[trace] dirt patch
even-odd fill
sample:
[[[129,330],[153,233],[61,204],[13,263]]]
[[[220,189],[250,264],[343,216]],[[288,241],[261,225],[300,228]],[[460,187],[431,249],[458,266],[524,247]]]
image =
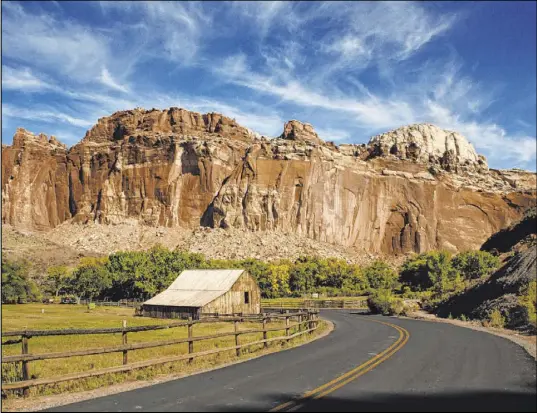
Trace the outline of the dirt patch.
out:
[[[211,368],[197,371],[193,373],[177,373],[170,375],[161,376],[150,380],[127,382],[93,390],[74,393],[61,394],[28,399],[13,399],[3,400],[2,405],[2,411],[23,412],[37,411],[56,407],[101,397],[146,387],[194,375],[212,371],[258,358],[280,351],[284,351],[304,345],[325,337],[333,331],[335,327],[333,323],[327,320],[323,320],[318,333],[313,336],[311,340],[299,341],[281,350],[275,347],[255,353],[252,357],[245,358]]]
[[[523,334],[517,331],[508,329],[485,327],[478,321],[465,321],[441,318],[421,310],[413,313],[406,317],[400,317],[403,318],[408,318],[434,322],[446,323],[462,327],[485,332],[508,339],[524,348],[533,358],[537,360],[537,336]]]

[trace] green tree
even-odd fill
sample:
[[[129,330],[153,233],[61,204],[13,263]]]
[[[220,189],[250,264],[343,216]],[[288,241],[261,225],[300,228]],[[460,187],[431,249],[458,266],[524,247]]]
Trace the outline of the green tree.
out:
[[[313,291],[316,287],[319,271],[319,262],[315,258],[307,257],[300,257],[295,261],[290,270],[290,289],[294,292],[301,294],[309,293]]]
[[[363,272],[371,289],[380,290],[380,289],[391,290],[395,289],[398,285],[398,274],[385,262],[381,260],[377,260],[372,263],[364,268]]]
[[[450,253],[446,251],[432,251],[411,257],[401,266],[401,281],[412,288],[413,290],[422,291],[431,290],[436,296],[441,297],[448,293],[461,291],[464,287],[464,282],[458,270],[453,267]]]
[[[271,289],[270,293],[273,298],[285,297],[289,295],[291,291],[289,285],[290,274],[289,271],[289,265],[283,264],[270,264],[268,268],[269,271],[268,276],[270,281]]]
[[[499,266],[500,262],[499,258],[486,251],[468,251],[457,254],[452,260],[452,264],[455,269],[458,270],[462,277],[467,280],[480,279],[489,276]]]
[[[86,257],[81,259],[79,266],[74,271],[69,279],[67,290],[78,298],[79,302],[81,298],[93,299],[102,295],[112,284],[111,276],[107,269],[108,258],[98,258]]]
[[[47,272],[46,285],[47,291],[53,294],[57,297],[62,290],[68,286],[68,281],[70,273],[70,269],[66,266],[61,265],[57,266],[48,267]]]
[[[35,283],[29,278],[29,264],[25,261],[12,261],[2,258],[1,275],[1,279],[2,289],[1,293],[2,303],[13,303],[25,301],[35,301],[39,299],[41,295]]]

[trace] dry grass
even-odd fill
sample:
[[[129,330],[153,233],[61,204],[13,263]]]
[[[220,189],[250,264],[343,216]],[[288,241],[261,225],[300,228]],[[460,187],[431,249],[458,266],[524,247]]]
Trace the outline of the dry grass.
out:
[[[155,324],[167,324],[171,320],[165,320],[134,317],[134,309],[99,307],[89,312],[85,306],[29,304],[25,305],[4,305],[2,315],[2,331],[29,329],[87,328],[120,327],[124,319],[129,326]],[[234,350],[209,356],[195,359],[191,364],[186,361],[174,362],[142,369],[137,369],[127,373],[117,373],[51,385],[30,388],[30,396],[46,395],[92,389],[131,380],[146,380],[162,374],[180,373],[189,373],[238,360]],[[106,354],[29,362],[31,378],[45,378],[122,365],[122,353]],[[122,343],[121,333],[116,334],[34,337],[29,340],[29,352],[34,354],[116,346]],[[188,343],[183,343],[175,345],[132,351],[128,355],[129,363],[188,353]],[[156,341],[187,337],[187,327],[132,333],[128,333],[128,343],[136,343]],[[216,322],[193,325],[193,336],[201,336],[233,331],[233,323]],[[218,348],[235,346],[234,336],[230,336],[193,343],[195,352]],[[14,362],[3,365],[2,377],[4,381],[20,380],[20,369],[13,371]],[[246,358],[266,351],[261,344],[243,348],[241,358]],[[2,346],[2,355],[10,355],[21,354],[21,345]],[[240,344],[252,342],[262,339],[262,333],[240,335]],[[301,336],[289,344],[278,342],[271,344],[271,349],[295,345],[310,338]],[[261,328],[261,323],[239,323],[239,330]],[[285,331],[268,332],[268,338],[285,335]],[[268,324],[269,327],[284,327],[283,321],[275,321]],[[297,328],[292,328],[290,334],[294,333]],[[45,313],[40,312],[44,307]]]

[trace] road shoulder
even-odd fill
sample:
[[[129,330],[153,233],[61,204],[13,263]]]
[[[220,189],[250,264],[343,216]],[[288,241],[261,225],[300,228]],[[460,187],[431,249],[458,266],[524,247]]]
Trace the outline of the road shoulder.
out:
[[[485,327],[476,321],[465,321],[441,318],[429,313],[422,311],[418,311],[405,316],[400,316],[401,319],[410,319],[433,322],[450,324],[465,328],[481,331],[507,339],[523,347],[530,356],[537,360],[537,336],[533,335],[528,335],[522,334],[514,330]]]

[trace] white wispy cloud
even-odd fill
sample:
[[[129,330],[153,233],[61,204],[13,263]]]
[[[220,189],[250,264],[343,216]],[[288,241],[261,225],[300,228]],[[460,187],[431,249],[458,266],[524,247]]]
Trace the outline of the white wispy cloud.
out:
[[[103,67],[101,71],[100,80],[103,84],[117,90],[123,92],[127,92],[129,88],[125,86],[118,83],[112,76],[106,67]]]
[[[66,101],[54,117],[55,108],[39,105],[32,101],[10,108],[13,112],[21,108],[19,119],[35,111],[37,120],[80,128],[115,111],[136,107],[159,108],[178,106],[201,112],[217,111],[266,136],[280,135],[285,119],[296,117],[313,124],[323,139],[344,142],[368,139],[371,135],[407,124],[427,121],[462,133],[493,162],[529,163],[535,159],[535,136],[528,132],[533,124],[526,118],[513,133],[493,117],[494,103],[503,98],[499,85],[478,79],[445,41],[446,35],[455,29],[464,16],[460,13],[440,13],[418,2],[235,2],[230,4],[195,2],[95,2],[103,14],[103,22],[90,26],[77,19],[68,19],[61,15],[67,7],[60,4],[46,15],[40,7],[31,12],[20,3],[4,2],[2,6],[5,66],[2,86],[10,93],[54,93]],[[185,91],[173,86],[173,77],[195,72],[200,86]],[[163,65],[170,76],[165,86],[151,71]],[[524,104],[535,105],[535,95]],[[435,59],[425,53],[433,48]]]
[[[2,87],[7,90],[13,90],[33,92],[41,91],[54,88],[54,86],[33,74],[31,70],[27,67],[19,69],[4,65],[2,68]]]
[[[23,107],[19,107],[4,103],[2,106],[2,115],[10,118],[23,119],[34,121],[41,121],[47,123],[53,123],[60,122],[72,125],[73,126],[86,128],[92,126],[93,121],[79,118],[61,112],[56,109],[52,108],[48,110],[39,110],[35,108],[27,109]]]

